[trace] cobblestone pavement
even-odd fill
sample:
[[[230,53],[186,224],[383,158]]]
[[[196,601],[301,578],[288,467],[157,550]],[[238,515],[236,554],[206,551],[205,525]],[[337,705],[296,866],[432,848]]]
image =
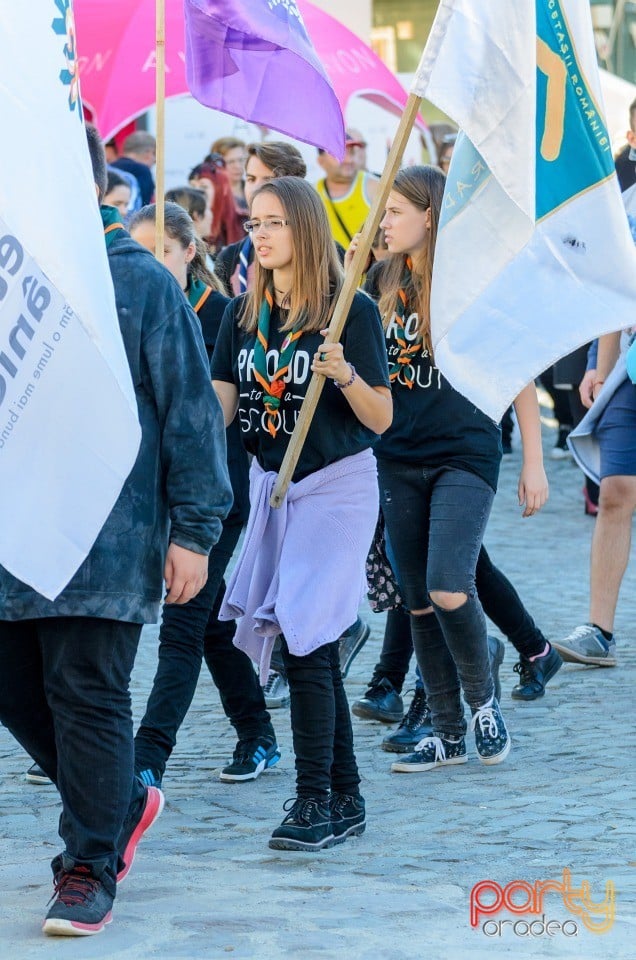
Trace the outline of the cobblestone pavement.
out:
[[[100,937],[69,941],[44,939],[39,928],[51,890],[48,862],[58,848],[56,826],[59,804],[53,787],[33,787],[22,778],[29,761],[4,730],[0,730],[0,890],[0,940],[2,956],[17,960],[46,957],[189,960],[227,956],[265,960],[305,957],[392,960],[521,957],[636,958],[636,855],[633,688],[636,658],[632,627],[636,614],[636,563],[632,562],[622,590],[617,623],[620,663],[616,669],[600,670],[566,665],[550,683],[545,698],[529,705],[512,701],[514,651],[509,646],[502,670],[503,704],[514,744],[509,759],[499,767],[481,767],[473,753],[468,764],[411,776],[391,775],[390,756],[378,748],[387,727],[353,719],[369,819],[365,836],[318,855],[273,852],[266,846],[272,828],[281,821],[283,801],[295,792],[288,711],[273,712],[284,760],[256,782],[233,786],[218,781],[219,768],[231,754],[235,741],[209,676],[204,673],[165,780],[166,811],[140,848],[134,871],[117,899],[114,924]],[[503,463],[500,487],[486,541],[493,558],[512,579],[548,637],[558,638],[586,618],[589,543],[594,521],[583,514],[580,474],[570,462],[547,462],[552,496],[541,516],[521,521],[515,495],[519,456],[516,452]],[[470,927],[470,890],[478,881],[563,881],[563,868],[570,868],[574,887],[588,880],[592,900],[603,900],[606,880],[615,883],[616,920],[603,936],[589,931],[556,891],[546,893],[542,910],[552,936],[503,910],[496,920],[521,920],[515,931],[511,924]],[[373,633],[346,680],[350,699],[361,695],[379,652],[384,618],[363,610]],[[139,718],[155,667],[157,629],[145,630],[133,680],[135,717]],[[554,441],[554,430],[545,428],[546,450]]]

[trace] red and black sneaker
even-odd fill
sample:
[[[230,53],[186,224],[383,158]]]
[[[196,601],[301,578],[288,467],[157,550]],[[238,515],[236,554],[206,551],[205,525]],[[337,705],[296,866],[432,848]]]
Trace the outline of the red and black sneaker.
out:
[[[163,810],[165,799],[161,790],[157,787],[147,786],[145,790],[145,797],[142,806],[131,816],[125,821],[118,846],[124,865],[117,875],[118,885],[128,874],[134,861],[137,847],[144,834],[148,831],[158,818]]]
[[[111,922],[114,897],[107,889],[100,879],[93,876],[88,866],[74,865],[70,870],[60,869],[54,876],[54,895],[55,901],[48,912],[43,925],[43,932],[50,936],[88,936],[102,932],[106,924]]]

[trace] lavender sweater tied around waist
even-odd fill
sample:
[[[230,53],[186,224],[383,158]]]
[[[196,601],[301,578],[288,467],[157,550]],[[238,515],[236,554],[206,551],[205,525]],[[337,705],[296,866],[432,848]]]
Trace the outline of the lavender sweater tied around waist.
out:
[[[221,620],[238,619],[234,643],[258,665],[261,681],[266,682],[275,637],[282,632],[292,655],[303,656],[337,639],[356,619],[360,602],[366,591],[365,562],[377,521],[379,502],[376,461],[371,449],[340,460],[290,485],[284,504],[276,510],[268,503],[278,474],[264,471],[254,459],[250,472],[250,515],[242,549],[228,585],[219,616]]]

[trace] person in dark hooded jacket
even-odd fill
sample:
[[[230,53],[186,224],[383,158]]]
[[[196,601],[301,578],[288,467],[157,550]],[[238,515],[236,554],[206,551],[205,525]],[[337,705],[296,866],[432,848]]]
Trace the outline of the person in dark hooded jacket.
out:
[[[128,236],[115,208],[101,207],[119,321],[136,395],[142,437],[137,459],[89,555],[56,601],[50,601],[0,568],[0,720],[58,787],[63,804],[59,830],[65,848],[52,862],[55,898],[44,922],[44,933],[80,936],[100,932],[109,920],[117,886],[130,868],[138,842],[164,807],[161,791],[134,779],[132,723],[129,682],[143,623],[157,621],[165,579],[168,591],[165,603],[186,603],[206,582],[209,550],[216,543],[232,501],[225,456],[225,431],[221,411],[210,382],[208,361],[198,321],[171,274]],[[105,154],[96,130],[87,128],[95,184],[100,202],[106,186]]]

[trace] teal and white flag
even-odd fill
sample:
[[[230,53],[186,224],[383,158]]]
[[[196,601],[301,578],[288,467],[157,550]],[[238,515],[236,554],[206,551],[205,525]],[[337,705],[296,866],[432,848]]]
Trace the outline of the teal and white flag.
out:
[[[0,565],[50,599],[55,598],[82,564],[112,508],[136,458],[140,437],[135,396],[119,327],[79,95],[78,62],[71,0],[36,0],[26,3],[5,3],[0,10],[0,112],[4,137],[0,153]]]
[[[454,386],[496,421],[521,389],[555,360],[601,334],[622,328],[633,322],[636,302],[636,255],[614,171],[610,139],[605,126],[589,5],[581,0],[442,0],[411,91],[430,100],[455,120],[461,130],[449,169],[436,248],[431,301],[431,324],[436,363]]]

